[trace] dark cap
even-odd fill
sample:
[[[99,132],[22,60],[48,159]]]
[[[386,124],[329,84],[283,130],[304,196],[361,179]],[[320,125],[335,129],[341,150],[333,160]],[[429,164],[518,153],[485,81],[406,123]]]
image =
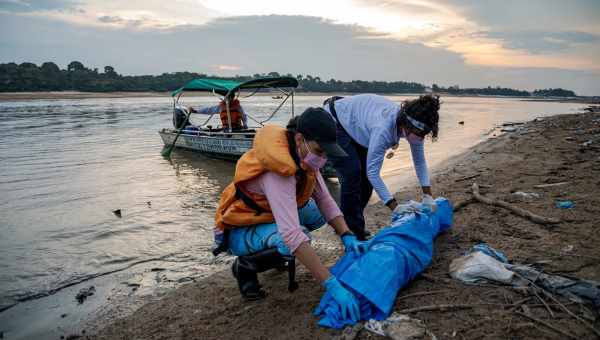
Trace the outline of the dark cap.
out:
[[[318,143],[320,147],[324,150],[327,156],[339,157],[343,157],[347,156],[346,152],[337,144],[336,131],[336,124],[333,118],[323,108],[308,108],[297,118],[297,132],[301,133],[307,140],[314,141]]]

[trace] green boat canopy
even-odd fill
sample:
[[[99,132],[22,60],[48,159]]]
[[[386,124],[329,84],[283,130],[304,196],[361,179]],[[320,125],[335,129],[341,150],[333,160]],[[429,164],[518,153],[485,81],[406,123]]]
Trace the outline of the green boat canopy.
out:
[[[234,92],[240,90],[247,89],[276,88],[289,87],[294,88],[298,86],[298,80],[292,77],[265,77],[263,78],[257,78],[244,82],[238,82],[233,80],[229,80],[210,78],[201,78],[195,79],[189,82],[182,87],[172,92],[171,96],[175,96],[185,91],[196,91],[215,92],[222,95],[225,95],[229,92]]]

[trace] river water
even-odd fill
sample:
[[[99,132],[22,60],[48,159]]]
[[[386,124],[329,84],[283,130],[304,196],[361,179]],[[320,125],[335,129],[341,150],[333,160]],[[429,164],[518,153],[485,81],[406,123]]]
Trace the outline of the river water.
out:
[[[220,193],[233,174],[234,164],[183,151],[174,151],[171,162],[161,157],[162,142],[157,131],[171,125],[171,98],[132,98],[6,101],[0,104],[0,310],[18,302],[52,295],[59,289],[104,273],[130,267],[128,271],[149,270],[139,262],[158,260],[162,277],[173,285],[185,282],[186,278],[206,276],[213,268],[211,255],[213,216]],[[445,97],[442,104],[439,141],[427,145],[427,160],[432,167],[488,137],[486,133],[502,122],[529,120],[539,116],[578,112],[583,104],[522,101],[512,98]],[[396,187],[404,181],[415,177],[406,143],[402,143],[394,158],[385,161],[383,172],[386,181]],[[257,118],[267,117],[279,102],[267,96],[257,96],[241,100],[245,110]],[[322,102],[325,96],[300,96],[295,97],[295,113]],[[272,122],[282,124],[289,118],[290,110],[286,104]],[[188,100],[188,104],[201,105],[214,104],[215,98],[195,97]],[[392,100],[400,101],[410,97],[392,96]],[[112,212],[121,208],[121,219]]]

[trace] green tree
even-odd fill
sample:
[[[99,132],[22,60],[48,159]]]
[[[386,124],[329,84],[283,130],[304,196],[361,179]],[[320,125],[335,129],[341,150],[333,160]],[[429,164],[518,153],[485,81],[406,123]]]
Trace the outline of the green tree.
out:
[[[69,72],[78,71],[85,71],[86,69],[84,65],[81,62],[77,61],[73,61],[68,64],[67,69]]]

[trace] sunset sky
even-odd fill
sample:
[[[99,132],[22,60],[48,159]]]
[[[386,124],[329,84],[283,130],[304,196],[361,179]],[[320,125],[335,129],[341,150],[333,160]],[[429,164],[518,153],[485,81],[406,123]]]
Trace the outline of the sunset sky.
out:
[[[220,75],[251,74],[275,71],[282,73],[318,75],[323,79],[401,80],[448,86],[457,84],[463,87],[502,86],[529,89],[555,87],[569,88],[581,95],[600,95],[600,0],[505,0],[501,1],[431,0],[303,0],[293,1],[173,0],[169,1],[147,0],[113,1],[89,0],[0,0],[0,62],[36,62],[53,61],[63,68],[72,60],[79,60],[89,67],[113,66],[122,74],[159,74],[164,72],[191,71]]]

